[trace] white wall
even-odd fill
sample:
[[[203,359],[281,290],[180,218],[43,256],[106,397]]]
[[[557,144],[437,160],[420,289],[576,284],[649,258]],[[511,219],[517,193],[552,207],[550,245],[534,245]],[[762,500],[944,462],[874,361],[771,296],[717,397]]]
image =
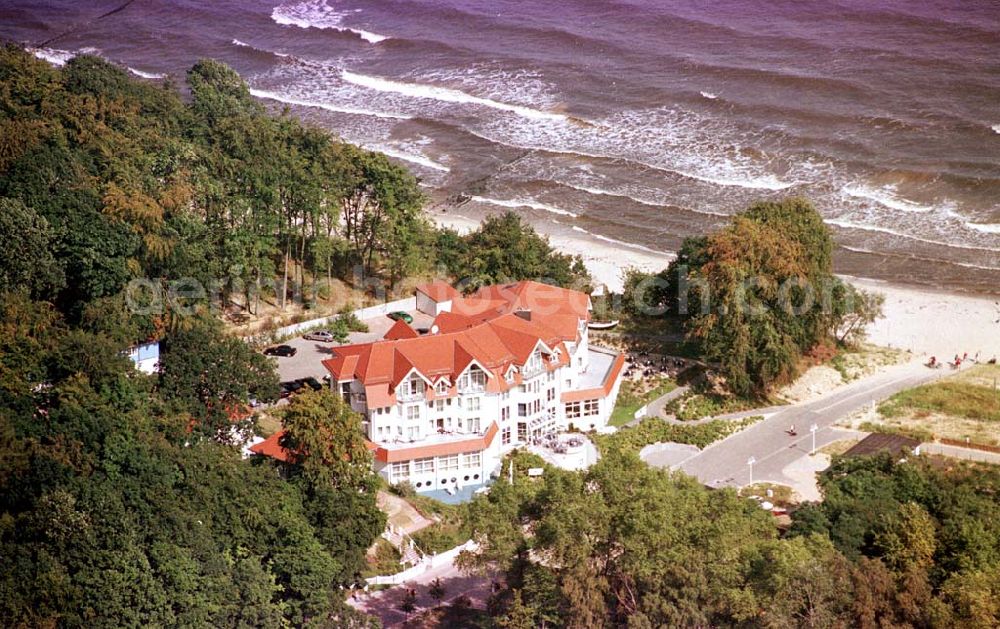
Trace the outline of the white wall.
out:
[[[360,309],[354,311],[355,316],[362,320],[383,316],[391,312],[416,310],[416,297],[410,297]],[[283,337],[298,334],[303,331],[314,327],[330,323],[340,315],[333,315],[298,323],[280,328],[274,331],[275,337]]]

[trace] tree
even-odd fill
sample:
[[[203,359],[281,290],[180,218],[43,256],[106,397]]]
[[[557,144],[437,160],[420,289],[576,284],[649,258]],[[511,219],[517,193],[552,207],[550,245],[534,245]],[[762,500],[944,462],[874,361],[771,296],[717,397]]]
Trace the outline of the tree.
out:
[[[481,284],[497,284],[528,279],[543,281],[561,286],[585,289],[590,280],[581,258],[555,252],[546,238],[537,234],[533,228],[512,211],[499,215],[488,216],[479,227],[465,238],[465,254],[454,268],[448,269],[461,281],[468,282],[470,290]]]
[[[372,490],[375,481],[371,466],[371,455],[366,446],[361,425],[360,415],[349,408],[341,396],[326,389],[297,395],[282,416],[285,431],[282,445],[297,456],[296,464],[305,478],[314,486],[329,486],[359,490]]]
[[[398,609],[403,612],[408,620],[410,615],[416,610],[416,593],[414,589],[407,589],[402,598],[398,606]]]
[[[441,582],[440,578],[436,578],[429,584],[429,593],[432,599],[434,599],[439,606],[446,595],[446,588]]]
[[[65,281],[62,270],[52,253],[54,237],[47,220],[24,205],[20,200],[3,198],[0,202],[0,293],[24,288],[34,297],[49,298],[64,285]]]
[[[274,361],[254,351],[240,339],[224,336],[216,322],[193,319],[191,328],[179,329],[166,336],[161,345],[161,371],[159,389],[164,398],[192,417],[194,430],[218,439],[227,440],[231,437],[231,431],[245,416],[251,398],[261,401],[275,401],[278,396],[279,386]]]

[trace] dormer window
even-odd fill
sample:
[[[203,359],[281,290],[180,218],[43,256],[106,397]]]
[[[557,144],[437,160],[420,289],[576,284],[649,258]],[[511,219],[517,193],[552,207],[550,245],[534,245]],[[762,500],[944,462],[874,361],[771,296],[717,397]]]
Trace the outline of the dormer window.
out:
[[[543,367],[542,357],[540,351],[535,350],[529,357],[524,366],[522,371],[527,378],[539,372]]]
[[[507,371],[505,378],[507,383],[513,383],[515,378],[516,373],[517,369],[512,365]]]
[[[449,387],[449,383],[447,379],[443,378],[437,382],[435,386],[435,393],[438,395],[447,395]]]
[[[459,381],[459,389],[463,391],[470,391],[475,392],[484,391],[487,377],[486,373],[473,364],[462,376]]]
[[[401,383],[397,390],[397,394],[403,399],[413,399],[419,396],[423,393],[424,384],[422,379],[415,373]]]

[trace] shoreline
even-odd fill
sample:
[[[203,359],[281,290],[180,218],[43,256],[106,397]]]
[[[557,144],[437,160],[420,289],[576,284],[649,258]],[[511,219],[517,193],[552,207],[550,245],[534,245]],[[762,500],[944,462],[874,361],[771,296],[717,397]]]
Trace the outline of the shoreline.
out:
[[[995,297],[896,284],[882,280],[853,276],[839,275],[859,288],[885,294],[884,317],[869,326],[867,341],[878,345],[907,350],[920,357],[934,355],[940,360],[948,361],[967,352],[972,359],[979,351],[981,361],[1000,356],[1000,294]],[[551,245],[560,252],[581,256],[597,286],[604,285],[616,293],[622,289],[622,273],[626,268],[633,267],[649,272],[661,271],[674,258],[673,254],[660,254],[611,244],[586,233],[564,233],[547,231],[540,226],[534,226],[539,233],[548,237]],[[477,227],[481,221],[453,212],[430,209],[426,212],[436,224],[465,233]]]

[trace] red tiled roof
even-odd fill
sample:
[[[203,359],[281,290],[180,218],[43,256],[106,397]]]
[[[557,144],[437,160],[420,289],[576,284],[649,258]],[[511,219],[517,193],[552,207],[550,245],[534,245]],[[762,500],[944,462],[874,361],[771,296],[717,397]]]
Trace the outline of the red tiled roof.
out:
[[[434,302],[439,303],[451,300],[460,295],[458,291],[449,283],[442,280],[435,280],[435,281],[422,285],[416,287],[416,290],[430,297]]]
[[[486,287],[470,298],[456,298],[454,305],[465,311],[440,314],[435,320],[438,333],[402,338],[388,338],[370,343],[337,347],[332,358],[322,362],[338,381],[358,379],[366,386],[388,384],[389,390],[379,393],[379,405],[369,399],[369,407],[391,404],[392,390],[413,369],[431,381],[444,374],[456,379],[473,360],[496,377],[512,363],[523,364],[540,341],[550,350],[567,341],[578,341],[580,319],[588,318],[589,297],[585,294],[533,282],[521,282],[498,287]],[[476,302],[487,307],[472,315],[467,307]],[[524,310],[530,304],[537,304],[542,311]],[[492,378],[490,384],[501,389],[507,386],[495,384]],[[403,330],[396,323],[391,330]]]
[[[296,457],[294,453],[282,445],[281,441],[286,433],[283,429],[271,435],[261,442],[249,447],[249,450],[255,454],[275,459],[287,463],[293,463]],[[376,450],[377,446],[366,439],[365,442],[367,449],[370,451]]]
[[[565,392],[560,395],[561,402],[572,402],[598,398],[603,398],[609,395],[624,365],[625,359],[625,354],[618,354],[615,358],[601,386],[596,388]]]
[[[420,458],[456,454],[483,450],[491,445],[499,429],[494,421],[487,429],[484,435],[466,440],[445,442],[427,445],[390,449],[372,443],[375,458],[379,461],[386,463],[390,463]]]
[[[386,340],[398,340],[408,338],[415,338],[420,335],[408,324],[403,320],[399,318],[386,333],[383,338]]]

